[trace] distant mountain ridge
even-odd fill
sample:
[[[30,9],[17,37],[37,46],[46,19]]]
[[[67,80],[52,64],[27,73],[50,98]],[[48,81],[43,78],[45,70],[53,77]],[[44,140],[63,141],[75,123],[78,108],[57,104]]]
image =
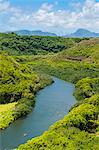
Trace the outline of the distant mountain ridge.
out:
[[[70,37],[79,38],[86,38],[95,37],[93,38],[98,37],[99,37],[99,33],[92,32],[86,29],[81,29],[83,28],[79,29],[73,33],[62,36],[64,37],[68,37],[72,38]],[[28,30],[19,30],[15,31],[12,31],[15,33],[19,35],[23,35],[24,36],[25,35],[30,36],[34,35],[35,36],[59,36],[57,34],[49,32],[45,32],[40,30],[36,30],[32,31]],[[7,32],[5,33],[10,33],[11,31]]]
[[[99,37],[99,33],[92,32],[88,30],[84,29],[78,29],[77,31],[71,34],[66,35],[65,37],[76,37],[80,38],[85,37]]]
[[[17,30],[19,31],[14,31],[16,34],[21,35],[26,35],[31,36],[31,35],[44,36],[58,36],[54,33],[46,32],[44,32],[40,30],[31,31],[27,30]]]

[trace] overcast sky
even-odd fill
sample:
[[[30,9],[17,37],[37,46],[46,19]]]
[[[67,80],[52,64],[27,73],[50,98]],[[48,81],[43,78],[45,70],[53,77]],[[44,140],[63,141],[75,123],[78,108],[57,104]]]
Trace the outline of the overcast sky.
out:
[[[77,29],[79,28],[83,28],[88,29],[92,31],[99,32],[99,0],[0,0],[0,30],[1,32],[8,31],[12,31],[22,29],[36,30],[40,30],[54,32],[59,34],[63,34],[73,32]]]

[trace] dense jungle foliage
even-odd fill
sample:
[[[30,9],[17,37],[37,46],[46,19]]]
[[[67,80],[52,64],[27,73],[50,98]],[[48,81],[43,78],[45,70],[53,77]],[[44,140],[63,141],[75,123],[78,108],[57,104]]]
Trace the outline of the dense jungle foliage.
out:
[[[17,55],[28,54],[26,55],[35,54],[33,55],[42,54],[46,54],[51,52],[55,53],[66,49],[72,46],[76,43],[77,43],[84,39],[82,38],[83,39],[75,38],[69,38],[57,37],[53,37],[43,36],[45,37],[39,36],[20,36],[14,33],[7,34],[1,33],[0,34],[0,50],[6,51],[7,52],[11,55],[14,54],[12,55]]]
[[[35,94],[38,90],[51,83],[52,81],[48,75],[53,75],[66,81],[74,83],[76,88],[74,94],[78,102],[72,107],[67,116],[62,119],[49,128],[49,130],[44,133],[40,137],[34,138],[29,141],[25,144],[19,146],[18,150],[66,150],[98,150],[99,146],[99,39],[69,39],[57,37],[37,37],[33,36],[29,37],[25,36],[18,36],[15,34],[0,34],[0,45],[1,53],[0,59],[1,61],[0,72],[0,128],[2,129],[8,126],[12,122],[16,119],[30,112],[35,102]],[[29,54],[40,54],[38,55],[31,55]],[[35,49],[35,45],[38,46]],[[39,55],[43,53],[45,55]],[[30,44],[32,46],[30,49]]]
[[[27,114],[32,110],[32,106],[34,106],[35,102],[35,95],[38,90],[44,87],[52,82],[52,80],[47,76],[38,74],[32,71],[28,68],[22,64],[17,63],[12,56],[8,56],[8,54],[2,53],[0,55],[0,129],[4,129],[5,128],[12,122],[18,118]]]

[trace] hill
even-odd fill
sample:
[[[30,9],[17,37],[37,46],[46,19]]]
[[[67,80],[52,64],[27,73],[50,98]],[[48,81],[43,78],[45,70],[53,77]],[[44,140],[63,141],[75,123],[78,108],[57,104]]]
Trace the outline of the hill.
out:
[[[34,35],[39,36],[58,36],[54,33],[48,32],[44,32],[40,30],[33,31],[25,30],[17,30],[19,31],[15,31],[13,32],[19,35],[26,35],[30,36]]]
[[[35,98],[35,93],[40,89],[51,83],[53,81],[47,76],[41,75],[37,73],[30,70],[30,69],[23,65],[18,63],[13,57],[8,55],[9,54],[3,53],[1,51],[0,56],[0,129],[3,129],[7,127],[11,123],[15,120],[22,116],[24,116],[28,114],[32,109],[35,103],[34,96]]]
[[[92,32],[88,30],[84,29],[78,29],[77,31],[71,34],[64,36],[67,37],[76,37],[80,38],[89,37],[99,37],[99,33]]]
[[[84,39],[67,38],[59,37],[42,36],[44,37],[40,36],[20,36],[14,33],[10,33],[6,34],[2,33],[0,35],[0,51],[4,51],[8,52],[11,56],[12,54],[15,55],[21,55],[26,54],[24,55],[28,54],[26,55],[35,54],[33,55],[41,54],[56,53],[60,51],[62,51],[72,46],[76,43]]]

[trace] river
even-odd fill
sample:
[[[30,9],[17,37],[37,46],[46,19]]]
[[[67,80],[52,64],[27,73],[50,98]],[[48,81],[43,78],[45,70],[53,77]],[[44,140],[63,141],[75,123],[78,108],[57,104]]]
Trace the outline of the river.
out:
[[[13,149],[21,144],[34,137],[36,137],[40,135],[49,128],[52,124],[61,119],[66,115],[71,107],[72,106],[76,103],[76,100],[73,94],[75,88],[73,84],[69,83],[57,78],[53,78],[54,82],[53,84],[48,86],[42,90],[40,90],[36,96],[36,103],[34,108],[32,112],[27,116],[19,119],[13,123],[6,129],[2,131],[1,130],[0,136],[1,134],[1,148],[0,150],[9,150]]]

